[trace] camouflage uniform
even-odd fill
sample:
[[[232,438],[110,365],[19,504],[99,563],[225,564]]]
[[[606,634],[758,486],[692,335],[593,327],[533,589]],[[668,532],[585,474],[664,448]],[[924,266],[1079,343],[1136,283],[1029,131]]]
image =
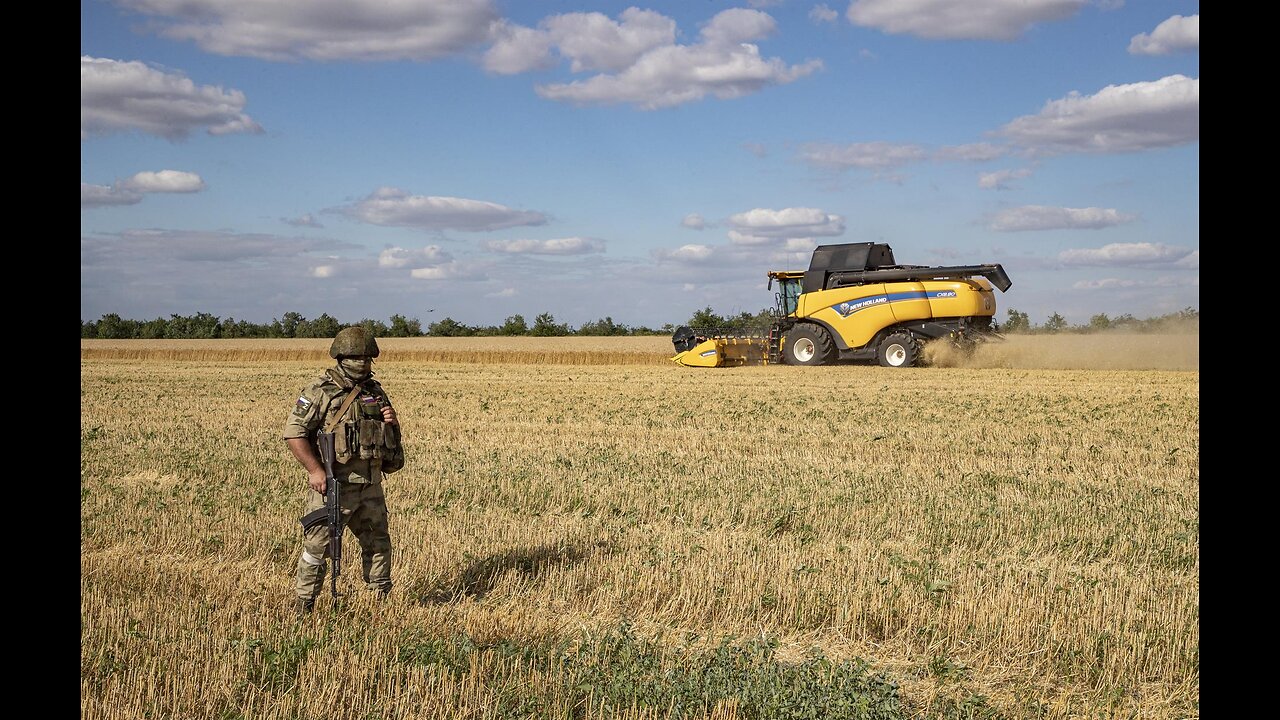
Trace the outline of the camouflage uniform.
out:
[[[390,591],[392,551],[388,526],[388,515],[382,483],[384,473],[393,472],[403,466],[403,452],[399,442],[399,425],[382,422],[381,406],[391,404],[381,385],[370,377],[360,383],[361,389],[335,429],[335,449],[334,476],[339,482],[342,524],[356,536],[361,547],[362,575],[367,589],[385,594]],[[346,397],[356,384],[335,366],[303,390],[285,424],[283,439],[308,438],[318,457],[316,434],[335,421]],[[296,577],[296,594],[300,601],[309,605],[323,589],[328,551],[329,529],[324,523],[305,531]],[[325,507],[325,496],[308,486],[306,512]]]

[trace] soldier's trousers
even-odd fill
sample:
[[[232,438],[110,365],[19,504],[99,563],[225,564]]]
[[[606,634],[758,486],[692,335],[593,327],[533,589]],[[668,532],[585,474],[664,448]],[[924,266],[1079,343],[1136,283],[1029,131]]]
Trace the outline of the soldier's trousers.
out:
[[[388,592],[391,588],[391,547],[388,525],[388,513],[381,483],[344,483],[340,485],[340,505],[344,529],[349,529],[359,542],[363,580],[367,589]],[[303,550],[298,563],[296,581],[296,593],[299,598],[314,599],[322,592],[326,575],[329,546],[329,528],[323,523],[312,527],[303,537]],[[308,488],[306,513],[325,506],[325,496]],[[348,544],[343,542],[343,557],[349,557]]]

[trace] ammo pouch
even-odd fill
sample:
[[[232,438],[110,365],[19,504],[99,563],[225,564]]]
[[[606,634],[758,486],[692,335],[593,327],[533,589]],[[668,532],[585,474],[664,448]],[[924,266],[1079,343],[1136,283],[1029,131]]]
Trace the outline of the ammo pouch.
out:
[[[343,422],[335,433],[335,458],[340,463],[346,463],[355,459],[366,460],[381,459],[381,468],[383,472],[391,473],[404,466],[403,450],[400,443],[400,432],[398,426],[371,419],[358,419]]]

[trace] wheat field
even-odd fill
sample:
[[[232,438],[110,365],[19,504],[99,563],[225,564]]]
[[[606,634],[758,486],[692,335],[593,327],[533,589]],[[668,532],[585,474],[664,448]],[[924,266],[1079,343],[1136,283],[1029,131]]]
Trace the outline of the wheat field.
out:
[[[81,341],[81,719],[186,718],[844,718],[1198,718],[1199,410],[1198,336],[1020,338],[964,361],[937,355],[933,368],[887,369],[864,365],[695,369],[674,366],[666,338],[387,338],[375,370],[398,409],[406,443],[407,465],[386,482],[397,586],[381,603],[359,591],[359,544],[346,534],[342,604],[322,594],[312,617],[295,620],[291,597],[306,479],[279,436],[298,391],[328,365],[327,341]]]

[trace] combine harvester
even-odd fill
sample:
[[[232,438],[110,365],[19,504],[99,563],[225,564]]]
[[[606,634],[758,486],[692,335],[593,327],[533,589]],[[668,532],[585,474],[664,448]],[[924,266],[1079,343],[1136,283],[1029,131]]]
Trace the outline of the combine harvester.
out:
[[[993,286],[1005,293],[1012,283],[1000,264],[934,267],[896,264],[890,245],[868,242],[817,246],[807,271],[768,271],[769,290],[777,280],[776,322],[758,334],[723,332],[715,328],[679,327],[671,337],[677,353],[671,360],[688,367],[717,367],[773,364],[820,365],[843,361],[876,361],[883,367],[911,367],[920,361],[923,342],[945,337],[962,349],[972,349],[977,343],[1002,339],[993,320],[996,310]]]

